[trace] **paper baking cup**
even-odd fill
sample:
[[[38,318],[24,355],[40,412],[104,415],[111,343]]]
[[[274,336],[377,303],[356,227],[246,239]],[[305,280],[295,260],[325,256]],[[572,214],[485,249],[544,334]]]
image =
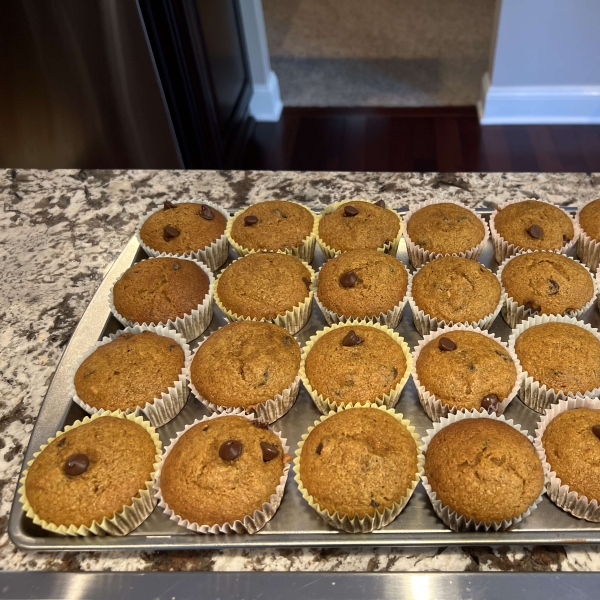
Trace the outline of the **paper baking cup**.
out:
[[[441,502],[437,497],[437,493],[432,488],[423,470],[422,482],[434,510],[438,517],[453,531],[475,531],[494,532],[508,530],[531,514],[543,499],[544,489],[538,498],[528,507],[526,511],[516,517],[509,520],[493,521],[487,525],[485,521],[478,521],[465,517]],[[524,435],[528,439],[533,442],[532,438],[528,435],[526,430],[521,430],[520,425],[512,420],[508,420],[502,415],[498,417],[495,413],[479,412],[474,410],[469,412],[459,412],[455,414],[450,414],[438,423],[433,423],[433,428],[428,430],[423,440],[422,450],[425,456],[429,445],[434,436],[443,428],[462,419],[473,418],[487,418],[504,422]]]
[[[202,302],[189,314],[185,314],[183,318],[177,317],[174,321],[170,319],[165,323],[161,322],[157,323],[136,323],[122,316],[115,307],[113,298],[115,285],[120,280],[124,273],[117,279],[111,288],[109,294],[109,300],[110,310],[117,320],[126,327],[132,327],[136,325],[159,325],[176,330],[188,342],[197,338],[206,330],[212,320],[213,312],[213,297],[215,289],[215,279],[211,270],[201,262],[196,260],[163,253],[153,258],[162,258],[166,257],[175,258],[182,260],[189,260],[195,263],[206,274],[209,279],[209,290]]]
[[[229,247],[226,233],[224,232],[219,238],[204,248],[191,252],[180,254],[169,254],[181,258],[186,258],[201,262],[205,264],[213,271],[218,270],[226,261],[228,257]],[[164,254],[153,249],[143,242],[140,235],[141,228],[147,219],[152,215],[164,209],[161,205],[145,214],[138,225],[135,234],[140,245],[149,257],[157,257]],[[189,199],[178,201],[181,203],[194,203],[200,205],[207,205],[221,214],[225,217],[227,223],[226,227],[229,226],[229,217],[227,212],[223,208],[205,200]]]
[[[314,253],[316,242],[316,236],[318,224],[317,219],[317,215],[307,206],[303,204],[289,200],[284,201],[301,206],[307,210],[313,217],[313,228],[310,234],[304,238],[299,246],[284,249],[282,252],[293,255],[310,264],[314,257]],[[256,251],[265,251],[258,249],[248,249],[237,243],[231,234],[233,225],[236,219],[243,213],[247,211],[249,207],[244,207],[234,214],[228,222],[226,232],[229,242],[239,256],[241,257]]]
[[[371,327],[383,331],[397,343],[401,348],[405,357],[407,365],[403,376],[399,383],[388,393],[376,399],[369,399],[365,405],[382,406],[386,408],[392,408],[398,403],[403,389],[407,382],[410,375],[413,360],[408,346],[402,337],[390,328],[380,324],[362,320],[357,320],[351,323],[338,323],[319,331],[309,339],[302,351],[300,370],[300,376],[303,384],[318,409],[325,415],[344,407],[351,406],[352,403],[336,402],[324,397],[313,388],[306,374],[305,368],[307,356],[318,339],[330,331],[340,327],[363,326]]]
[[[489,228],[487,222],[474,210],[457,201],[442,199],[435,199],[420,203],[412,207],[406,214],[404,218],[405,224],[404,236],[410,261],[414,268],[418,269],[428,262],[436,258],[450,255],[477,260],[481,253],[489,237]],[[448,203],[456,205],[469,211],[481,222],[484,228],[484,236],[481,242],[472,248],[460,253],[436,253],[424,249],[411,239],[408,233],[408,224],[411,218],[416,212],[425,207],[443,203]]]
[[[600,387],[583,393],[578,392],[575,394],[571,392],[565,393],[561,390],[555,390],[546,386],[535,380],[522,368],[519,396],[522,402],[537,412],[542,413],[552,405],[568,398],[600,398]],[[558,315],[536,315],[522,322],[514,328],[508,342],[510,349],[514,351],[517,338],[527,329],[534,326],[551,322],[567,323],[578,326],[593,334],[596,339],[600,341],[600,333],[589,325],[574,318]]]
[[[522,368],[513,348],[509,348],[507,343],[486,331],[481,330],[471,325],[458,324],[429,334],[420,341],[413,351],[411,370],[412,378],[416,388],[420,403],[428,416],[431,420],[437,422],[451,414],[456,414],[458,411],[457,407],[451,407],[443,402],[432,393],[428,391],[420,382],[417,371],[417,362],[423,348],[431,341],[452,331],[471,331],[493,340],[506,350],[512,359],[516,369],[515,384],[507,397],[497,404],[494,413],[498,415],[502,415],[510,403],[518,394],[520,387]],[[460,411],[465,412],[466,408]]]
[[[376,203],[365,199],[358,197],[352,199],[336,202],[326,207],[322,212],[317,215],[316,228],[316,238],[320,248],[326,261],[342,253],[342,251],[331,247],[320,238],[318,231],[319,224],[323,216],[334,212],[338,207],[347,203],[356,201]],[[395,210],[387,208],[398,217],[399,223],[399,230],[397,235],[393,240],[376,249],[396,257],[397,251],[403,230],[403,225],[402,218]]]
[[[294,479],[297,483],[300,492],[305,501],[332,527],[351,533],[368,533],[387,526],[399,515],[407,504],[416,488],[423,473],[424,458],[419,437],[409,420],[403,418],[402,414],[378,405],[369,403],[365,404],[350,404],[330,412],[314,422],[303,435],[295,453],[294,468],[295,475]],[[301,478],[301,452],[306,439],[313,429],[338,412],[355,409],[356,408],[370,408],[384,411],[391,415],[409,431],[415,442],[417,449],[417,470],[409,488],[400,501],[393,504],[392,508],[386,507],[382,511],[376,510],[374,516],[368,515],[361,519],[357,516],[341,515],[337,512],[333,513],[321,508],[319,504],[303,485]]]
[[[540,418],[537,426],[534,444],[542,462],[547,479],[546,484],[546,492],[551,501],[567,512],[578,518],[593,522],[600,522],[600,509],[597,499],[588,500],[586,496],[580,495],[575,491],[571,491],[567,484],[563,484],[561,480],[552,469],[546,458],[546,453],[542,443],[542,438],[547,427],[552,420],[560,414],[566,411],[584,407],[600,411],[600,400],[593,398],[570,398],[561,401],[547,409],[546,413]]]
[[[583,229],[580,222],[580,214],[584,206],[577,210],[575,217],[575,222],[579,231],[579,236],[577,242],[577,255],[581,262],[585,264],[592,272],[596,272],[600,263],[600,243],[589,236]]]
[[[282,327],[293,335],[300,331],[308,321],[310,317],[312,308],[312,303],[315,287],[315,271],[307,262],[301,261],[304,266],[308,269],[310,273],[311,283],[308,297],[301,303],[295,306],[282,315],[278,315],[274,318],[259,318],[239,315],[228,310],[223,304],[218,294],[218,284],[221,277],[226,270],[221,271],[217,278],[214,288],[214,296],[216,304],[230,322],[241,321],[260,321],[273,323]],[[232,264],[244,257],[240,257],[231,263]],[[284,254],[283,252],[277,252]]]
[[[237,520],[232,523],[216,524],[211,525],[194,523],[177,515],[168,505],[162,496],[161,483],[162,468],[167,457],[180,438],[191,428],[201,423],[226,416],[242,416],[252,421],[256,420],[254,416],[247,414],[239,409],[230,409],[226,413],[214,414],[203,418],[185,426],[176,436],[165,449],[156,473],[155,494],[159,505],[170,519],[179,525],[197,533],[205,534],[232,533],[245,534],[255,534],[261,529],[273,518],[282,500],[290,467],[290,461],[284,465],[283,473],[277,486],[269,501],[263,504],[260,510],[256,510],[252,515],[245,516],[243,520]],[[278,431],[271,431],[278,436],[281,442],[284,454],[288,454],[289,448],[285,440]]]
[[[415,327],[421,336],[425,336],[432,332],[442,328],[449,328],[456,324],[452,321],[446,321],[432,316],[419,309],[412,295],[412,289],[414,277],[421,269],[421,266],[414,274],[409,282],[409,286],[407,292],[408,300],[412,313]],[[467,323],[482,330],[488,330],[494,322],[500,311],[503,305],[504,298],[502,291],[499,300],[493,312],[476,322]]]
[[[160,427],[173,419],[184,407],[188,397],[188,387],[185,372],[185,365],[191,357],[191,351],[182,336],[175,331],[163,326],[135,325],[105,337],[87,350],[71,370],[69,376],[69,397],[89,414],[93,414],[104,411],[88,404],[79,397],[76,391],[74,380],[77,371],[85,360],[100,347],[116,339],[125,333],[139,334],[145,331],[151,331],[158,335],[172,339],[179,344],[184,353],[184,365],[176,381],[164,392],[150,403],[146,403],[143,407],[139,406],[135,410],[125,409],[125,414],[132,413],[136,416],[141,416],[148,420],[153,427]]]
[[[494,250],[494,258],[499,265],[507,258],[525,250],[524,248],[508,243],[497,231],[495,227],[495,217],[497,213],[504,208],[512,204],[519,203],[529,200],[533,200],[537,202],[542,202],[561,210],[558,206],[544,200],[523,198],[510,200],[500,204],[492,213],[490,217],[489,224]],[[567,254],[572,247],[576,244],[580,232],[579,227],[569,214],[564,211],[561,211],[573,222],[574,236],[572,240],[558,249],[552,251],[563,254]]]
[[[507,257],[499,267],[496,274],[500,282],[504,299],[501,311],[505,322],[513,329],[522,321],[528,318],[534,314],[530,309],[525,309],[523,305],[519,305],[512,297],[508,296],[501,279],[502,273],[507,264],[514,258],[522,254],[545,252],[551,252],[543,250],[541,251],[528,250],[522,251],[514,255]],[[588,272],[593,284],[593,297],[581,308],[570,315],[568,315],[579,320],[595,302],[598,292],[597,282],[592,274],[585,265],[578,263]],[[567,256],[565,257],[571,260],[576,260],[571,257]]]
[[[34,454],[34,458],[27,463],[28,469],[24,471],[20,480],[19,498],[27,517],[31,518],[35,524],[56,534],[74,536],[102,535],[106,534],[120,536],[128,534],[135,529],[148,518],[154,509],[156,502],[153,496],[153,487],[162,449],[162,445],[155,429],[146,421],[142,417],[131,414],[126,415],[120,411],[111,412],[107,411],[87,416],[82,420],[78,420],[57,433],[54,437],[48,439],[48,443],[41,446],[39,451]],[[131,505],[125,505],[121,511],[115,512],[111,518],[106,517],[100,522],[94,520],[90,527],[83,525],[79,526],[73,525],[68,526],[51,524],[37,516],[27,498],[25,484],[29,468],[44,449],[57,438],[69,431],[99,418],[108,416],[126,419],[133,421],[144,428],[150,435],[156,447],[154,469],[145,485],[132,500]]]

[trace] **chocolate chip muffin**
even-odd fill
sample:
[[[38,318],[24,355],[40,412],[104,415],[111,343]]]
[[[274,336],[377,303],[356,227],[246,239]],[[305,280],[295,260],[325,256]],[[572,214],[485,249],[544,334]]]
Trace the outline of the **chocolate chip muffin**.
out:
[[[596,199],[588,203],[579,213],[579,223],[583,232],[593,240],[600,243],[600,199]]]
[[[176,341],[169,337],[159,335],[151,331],[144,331],[138,334],[124,333],[112,341],[100,346],[84,360],[75,373],[74,384],[77,395],[84,402],[95,409],[133,411],[138,407],[143,407],[148,403],[152,403],[164,393],[168,393],[168,388],[174,386],[184,366],[185,358],[183,349]]]
[[[263,504],[269,502],[277,487],[284,472],[284,466],[292,458],[284,453],[279,437],[270,431],[256,426],[249,419],[239,416],[223,416],[201,422],[187,430],[175,443],[164,457],[160,474],[160,487],[163,500],[174,513],[182,519],[200,525],[219,525],[230,524],[263,509]]]
[[[488,524],[494,522],[509,521],[523,514],[536,500],[542,492],[544,484],[543,467],[532,444],[527,437],[503,421],[486,418],[465,418],[444,427],[433,437],[426,450],[424,471],[429,484],[441,503],[465,518]]]

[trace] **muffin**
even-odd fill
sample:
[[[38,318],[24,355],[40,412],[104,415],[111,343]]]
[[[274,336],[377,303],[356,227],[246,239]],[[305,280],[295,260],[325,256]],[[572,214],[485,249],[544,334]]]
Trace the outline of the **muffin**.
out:
[[[402,316],[409,279],[408,273],[404,265],[394,257],[372,249],[362,249],[344,252],[323,265],[318,276],[317,302],[329,324],[348,320],[366,318],[395,328]]]
[[[297,342],[285,329],[270,323],[250,321],[240,321],[229,324],[215,332],[199,346],[190,366],[189,372],[192,390],[198,399],[215,411],[233,407],[255,412],[263,421],[272,422],[287,412],[295,401],[299,387],[300,349]]]
[[[257,422],[240,415],[215,415],[187,427],[167,449],[163,457],[157,478],[158,496],[164,511],[181,525],[202,533],[233,532],[255,533],[272,517],[281,500],[291,457],[286,454],[280,438],[268,429],[257,426]]]
[[[468,413],[454,416],[452,421],[446,420],[437,426],[425,450],[424,478],[423,482],[437,513],[448,526],[455,530],[470,529],[507,529],[529,513],[542,493],[544,486],[544,476],[542,464],[532,444],[525,435],[501,419],[477,417],[478,413]]]
[[[230,321],[245,320],[271,321],[283,327],[293,334],[300,330],[309,318],[313,292],[312,284],[314,273],[310,266],[293,256],[280,253],[253,253],[238,259],[232,263],[220,274],[216,284],[216,300],[219,307]]]
[[[422,336],[437,328],[456,323],[472,323],[483,329],[490,327],[500,309],[501,287],[497,277],[489,270],[475,260],[452,256],[444,256],[428,262],[414,274],[409,299],[412,309],[415,326]]]
[[[577,213],[576,220],[580,230],[580,234],[577,243],[577,256],[592,272],[596,272],[600,261],[600,199],[596,199],[588,203]]]
[[[330,258],[345,251],[368,248],[374,250],[378,249],[395,256],[401,233],[401,218],[395,211],[385,208],[383,201],[373,203],[357,199],[333,204],[322,212],[318,219],[318,228],[317,239],[325,257]]]
[[[366,532],[383,527],[391,522],[407,503],[418,482],[418,475],[422,462],[416,434],[408,421],[402,421],[402,415],[370,406],[348,408],[324,418],[305,434],[298,450],[294,469],[300,491],[307,502],[330,524],[337,528],[352,532]]]

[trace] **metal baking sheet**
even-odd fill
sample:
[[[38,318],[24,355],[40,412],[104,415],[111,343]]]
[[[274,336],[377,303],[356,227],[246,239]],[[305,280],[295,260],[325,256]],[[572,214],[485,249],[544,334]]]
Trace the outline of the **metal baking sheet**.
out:
[[[435,516],[421,483],[401,515],[386,528],[367,534],[348,534],[329,527],[303,500],[290,472],[284,497],[278,512],[262,531],[254,535],[200,535],[178,526],[167,518],[159,507],[135,532],[123,537],[97,537],[73,538],[52,534],[35,525],[24,514],[16,496],[10,517],[9,536],[22,549],[57,551],[138,549],[142,550],[195,549],[217,549],[241,547],[441,546],[460,545],[600,543],[600,525],[577,519],[562,511],[545,498],[534,512],[510,531],[494,533],[452,532]],[[131,264],[146,257],[133,237],[116,261],[97,291],[74,333],[57,369],[40,411],[23,464],[27,463],[38,448],[59,430],[85,416],[83,410],[71,401],[68,395],[68,372],[80,354],[101,337],[117,331],[121,326],[108,309],[108,293],[113,283]],[[273,425],[288,440],[292,455],[301,436],[320,414],[302,387],[297,402],[288,414]],[[404,413],[422,437],[432,424],[419,404],[413,383],[410,379],[395,410]],[[190,396],[184,409],[175,419],[158,430],[164,445],[189,423],[208,413],[206,408]],[[539,416],[515,398],[504,414],[533,434]],[[301,345],[327,324],[315,304],[310,321],[296,336]],[[413,349],[420,338],[413,325],[411,311],[407,305],[402,321],[396,330]],[[499,315],[490,331],[507,340],[511,330]],[[493,258],[492,245],[489,241],[479,260],[494,271],[498,267]],[[600,316],[595,303],[584,317],[595,328],[600,326]],[[208,334],[227,323],[217,307]],[[402,240],[398,256],[408,266],[406,249]],[[324,260],[318,248],[313,265],[317,270]],[[481,210],[481,215],[487,218],[491,212]]]

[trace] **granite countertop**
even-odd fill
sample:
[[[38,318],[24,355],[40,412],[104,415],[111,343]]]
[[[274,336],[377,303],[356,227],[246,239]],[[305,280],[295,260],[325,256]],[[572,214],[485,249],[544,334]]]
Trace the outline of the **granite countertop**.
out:
[[[133,233],[140,215],[168,199],[203,196],[232,210],[266,198],[294,199],[318,209],[338,200],[359,196],[384,200],[390,207],[401,208],[431,198],[453,198],[473,207],[493,207],[509,198],[542,198],[558,205],[578,206],[600,196],[600,174],[456,174],[197,171],[89,171],[65,170],[43,171],[6,169],[0,172],[0,260],[3,268],[0,286],[0,570],[232,570],[476,571],[486,570],[600,570],[600,550],[597,546],[477,547],[418,549],[306,549],[206,551],[192,552],[41,553],[23,552],[15,548],[6,535],[8,516],[27,443],[51,376],[77,323],[105,274]]]

